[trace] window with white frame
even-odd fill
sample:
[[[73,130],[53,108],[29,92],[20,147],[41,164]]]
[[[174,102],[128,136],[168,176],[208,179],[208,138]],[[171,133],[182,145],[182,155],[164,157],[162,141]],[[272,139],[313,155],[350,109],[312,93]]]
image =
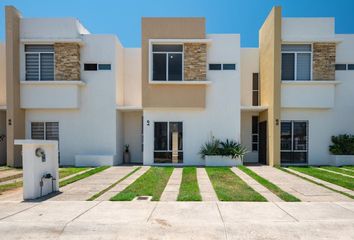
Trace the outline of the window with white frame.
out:
[[[54,80],[54,45],[25,45],[25,79],[28,81],[49,81]]]
[[[311,44],[284,44],[281,46],[282,56],[281,74],[282,80],[291,81],[306,81],[311,80],[312,58],[312,48]]]
[[[183,44],[152,44],[152,81],[183,81]]]
[[[31,125],[31,139],[42,140],[55,140],[59,141],[59,123],[57,122],[32,122]]]

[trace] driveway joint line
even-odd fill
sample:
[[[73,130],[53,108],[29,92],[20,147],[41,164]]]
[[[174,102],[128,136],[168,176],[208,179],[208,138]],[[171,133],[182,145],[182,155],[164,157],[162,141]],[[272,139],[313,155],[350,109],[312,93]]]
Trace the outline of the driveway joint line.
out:
[[[350,209],[351,208],[346,208],[346,207],[339,204],[337,203],[339,202],[331,202],[338,206],[346,210],[350,210],[349,211],[354,213],[354,210]]]
[[[158,203],[157,201],[153,209],[149,215],[149,216],[146,222],[149,222],[152,216],[152,215],[157,207]]]
[[[26,211],[40,205],[42,203],[35,203],[34,205],[29,207],[25,209],[23,209],[15,213],[9,215],[2,218],[0,218],[0,222],[1,221],[5,219],[16,215]]]
[[[216,206],[217,206],[218,212],[219,214],[224,227],[224,229],[225,239],[228,240],[228,237],[226,225],[224,221],[223,217],[220,210],[218,202],[215,202]]]
[[[278,208],[284,212],[293,219],[297,222],[300,222],[300,220],[299,220],[295,217],[289,213],[275,202],[272,203],[275,204]]]

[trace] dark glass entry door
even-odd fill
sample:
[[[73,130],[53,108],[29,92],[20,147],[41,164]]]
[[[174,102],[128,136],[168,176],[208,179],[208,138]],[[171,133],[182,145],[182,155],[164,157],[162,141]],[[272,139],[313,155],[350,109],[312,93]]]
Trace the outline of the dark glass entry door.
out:
[[[308,160],[308,121],[282,121],[281,124],[281,164],[307,164]]]
[[[259,123],[259,146],[258,155],[259,163],[263,164],[267,164],[267,121],[264,121]]]

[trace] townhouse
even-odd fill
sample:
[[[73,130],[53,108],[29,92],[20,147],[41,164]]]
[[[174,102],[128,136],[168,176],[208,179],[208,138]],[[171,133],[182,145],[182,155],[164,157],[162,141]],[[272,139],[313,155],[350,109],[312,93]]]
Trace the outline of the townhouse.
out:
[[[131,162],[148,165],[159,164],[203,165],[204,161],[198,153],[201,145],[213,136],[220,139],[232,139],[240,142],[249,149],[244,161],[273,165],[288,164],[320,165],[330,164],[332,158],[328,150],[331,135],[354,132],[354,103],[350,98],[354,88],[354,34],[335,34],[334,18],[282,18],[280,7],[274,7],[259,31],[259,48],[240,48],[240,34],[206,34],[204,18],[143,18],[141,24],[141,48],[124,48],[116,36],[91,34],[78,20],[72,18],[50,19],[25,18],[13,7],[6,7],[6,45],[0,46],[0,75],[0,135],[6,133],[6,141],[0,142],[0,163],[15,166],[21,166],[21,149],[13,145],[14,139],[47,139],[59,141],[60,155],[60,165],[117,165],[123,163],[124,150],[128,144]],[[6,77],[3,69],[6,64]]]

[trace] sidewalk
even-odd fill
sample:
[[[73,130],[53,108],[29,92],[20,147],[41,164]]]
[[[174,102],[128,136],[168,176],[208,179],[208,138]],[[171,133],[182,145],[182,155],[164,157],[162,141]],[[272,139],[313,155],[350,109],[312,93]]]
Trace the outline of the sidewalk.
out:
[[[0,226],[1,238],[9,240],[14,239],[130,239],[251,239],[285,239],[289,240],[296,239],[354,239],[354,203],[345,202],[307,203],[292,203],[280,202],[276,203],[226,202],[140,202],[80,201],[47,201],[38,203],[0,202]]]

